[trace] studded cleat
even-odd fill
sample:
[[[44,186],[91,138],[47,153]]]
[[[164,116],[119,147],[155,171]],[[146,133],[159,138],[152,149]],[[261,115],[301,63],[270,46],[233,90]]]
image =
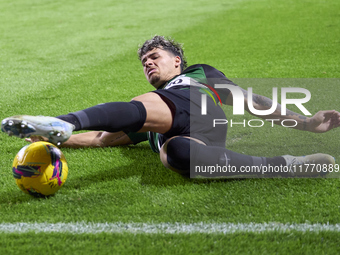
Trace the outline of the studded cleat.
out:
[[[37,116],[21,115],[5,118],[1,123],[1,130],[6,133],[10,136],[15,136],[21,138],[29,137],[33,135],[38,136],[42,136],[48,138],[49,142],[50,142],[59,146],[64,142],[69,139],[74,129],[73,125],[69,123],[54,117]]]

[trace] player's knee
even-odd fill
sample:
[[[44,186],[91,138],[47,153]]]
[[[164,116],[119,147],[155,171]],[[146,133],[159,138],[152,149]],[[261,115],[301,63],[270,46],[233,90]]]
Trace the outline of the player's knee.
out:
[[[147,112],[145,121],[142,132],[149,131],[160,133],[165,133],[169,131],[172,126],[173,120],[173,116],[170,108],[168,104],[163,100],[161,96],[154,92],[150,92],[136,97],[132,100],[142,103]]]
[[[165,142],[160,152],[160,158],[164,166],[176,172],[185,176],[189,176],[190,172],[190,139],[183,137],[175,137]]]

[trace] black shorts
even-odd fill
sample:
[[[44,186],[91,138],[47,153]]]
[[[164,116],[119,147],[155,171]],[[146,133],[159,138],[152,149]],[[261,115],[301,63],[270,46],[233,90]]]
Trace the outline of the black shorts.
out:
[[[152,92],[159,94],[170,109],[173,116],[173,121],[171,129],[164,134],[160,134],[159,140],[161,145],[168,139],[175,136],[186,136],[195,138],[210,146],[217,146],[225,148],[227,129],[227,125],[214,125],[214,119],[226,119],[225,114],[220,106],[216,104],[217,100],[214,101],[210,96],[207,96],[207,115],[202,115],[201,111],[202,107],[201,104],[202,93],[198,87],[188,87],[178,86],[165,90],[161,89]]]

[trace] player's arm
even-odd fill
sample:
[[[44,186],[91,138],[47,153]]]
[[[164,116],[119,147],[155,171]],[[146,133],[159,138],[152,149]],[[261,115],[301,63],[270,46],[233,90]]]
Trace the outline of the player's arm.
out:
[[[90,131],[90,132],[75,134],[70,137],[66,142],[62,144],[62,147],[76,148],[87,147],[111,147],[123,145],[128,145],[133,143],[127,134],[121,131],[122,132],[115,132],[113,133],[101,131]]]
[[[311,117],[307,117],[303,115],[294,112],[287,109],[286,115],[281,115],[281,106],[279,103],[273,113],[269,115],[262,116],[256,115],[251,112],[248,107],[248,93],[245,89],[241,89],[244,95],[244,106],[247,111],[251,114],[255,116],[259,117],[263,119],[277,120],[273,122],[276,124],[280,124],[282,120],[292,119],[296,121],[285,121],[285,125],[293,126],[297,124],[294,128],[296,129],[313,132],[319,133],[328,131],[332,129],[340,126],[340,113],[334,110],[326,111],[318,111],[315,115]],[[273,103],[271,99],[257,94],[253,94],[252,99],[253,107],[258,110],[265,110],[270,109]],[[233,105],[233,99],[231,94],[229,94],[226,101],[226,104]]]
[[[127,134],[123,132],[114,132],[114,133],[98,131],[91,131],[89,132],[81,133],[72,135],[68,140],[61,145],[61,147],[72,148],[95,147],[111,147],[116,146],[133,144],[133,142]],[[25,140],[30,142],[34,142],[44,140],[48,140],[45,138],[35,136],[37,137],[31,137]]]

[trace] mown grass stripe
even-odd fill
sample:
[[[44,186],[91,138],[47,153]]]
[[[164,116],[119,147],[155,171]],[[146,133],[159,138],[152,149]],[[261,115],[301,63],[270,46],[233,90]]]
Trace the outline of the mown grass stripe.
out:
[[[304,224],[288,223],[243,223],[194,223],[190,224],[178,223],[161,223],[157,224],[147,223],[87,223],[79,222],[77,223],[4,223],[0,224],[0,232],[5,233],[25,233],[29,232],[42,233],[50,233],[54,232],[61,233],[84,234],[111,233],[130,233],[153,234],[180,234],[178,233],[189,234],[201,233],[216,234],[251,233],[276,232],[290,232],[294,231],[299,232],[305,232],[316,233],[325,231],[332,232],[340,232],[340,224],[322,224],[318,223],[314,224],[302,223]]]

